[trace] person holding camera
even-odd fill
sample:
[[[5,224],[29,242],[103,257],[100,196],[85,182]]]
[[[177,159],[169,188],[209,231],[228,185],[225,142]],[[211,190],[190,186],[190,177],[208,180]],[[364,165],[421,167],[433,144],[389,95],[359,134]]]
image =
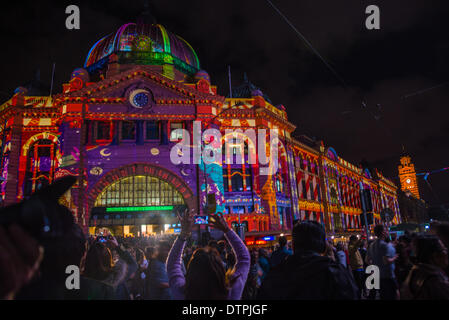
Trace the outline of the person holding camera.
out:
[[[88,250],[85,262],[84,277],[102,282],[112,287],[114,291],[114,297],[104,297],[104,299],[111,298],[121,300],[130,300],[130,295],[126,283],[137,270],[138,268],[137,263],[128,251],[124,247],[119,245],[118,241],[112,236],[108,236],[106,243],[101,241],[101,237],[97,238],[97,239]],[[115,251],[119,256],[119,260],[114,264],[111,249]],[[101,295],[97,297],[92,297],[92,299],[102,299]]]
[[[209,226],[222,231],[231,245],[232,249],[235,253],[236,259],[235,267],[231,270],[226,271],[219,253],[216,249],[210,247],[200,248],[194,252],[187,266],[186,276],[184,276],[181,266],[181,258],[187,239],[191,233],[193,222],[193,215],[186,210],[182,217],[178,216],[181,222],[181,232],[172,247],[167,260],[167,269],[171,291],[174,299],[179,300],[240,300],[247,279],[250,266],[250,256],[248,250],[243,242],[237,234],[228,226],[221,213],[209,215]]]

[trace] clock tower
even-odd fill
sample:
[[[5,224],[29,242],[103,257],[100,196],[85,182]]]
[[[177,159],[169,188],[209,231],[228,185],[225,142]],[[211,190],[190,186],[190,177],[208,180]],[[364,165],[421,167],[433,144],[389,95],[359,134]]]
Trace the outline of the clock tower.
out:
[[[416,174],[414,165],[411,161],[411,157],[407,155],[400,157],[401,164],[398,167],[399,174],[401,186],[401,189],[405,192],[409,191],[412,194],[418,199],[420,199]]]

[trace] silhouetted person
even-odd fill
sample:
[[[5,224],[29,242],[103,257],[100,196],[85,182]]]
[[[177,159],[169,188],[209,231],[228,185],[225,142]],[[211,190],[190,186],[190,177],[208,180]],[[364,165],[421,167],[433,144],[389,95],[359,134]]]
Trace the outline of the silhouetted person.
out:
[[[279,246],[272,254],[270,261],[270,267],[274,267],[285,261],[287,257],[291,255],[292,253],[287,247],[287,238],[283,236],[280,236],[278,240]]]
[[[166,264],[167,257],[170,250],[170,246],[169,242],[165,240],[160,240],[157,249],[157,253],[155,259],[153,259],[149,267],[148,282],[148,291],[146,295],[146,299],[155,300],[170,300],[172,297],[169,285],[169,281],[167,273]]]
[[[421,235],[414,239],[413,246],[415,250],[417,263],[411,270],[401,290],[401,299],[432,300],[445,300],[449,299],[449,280],[443,270],[448,266],[448,253],[446,248],[436,235]]]
[[[313,221],[303,221],[296,224],[293,229],[293,255],[288,257],[286,261],[271,269],[264,281],[259,291],[258,299],[277,300],[286,300],[290,299],[311,300],[354,299],[358,299],[358,290],[351,275],[349,270],[326,256],[323,256],[326,248],[326,236],[325,231],[322,225]]]
[[[435,227],[433,227],[435,233],[439,238],[447,249],[449,249],[449,222],[438,222]],[[448,266],[443,270],[445,271],[447,276],[449,276],[449,266]]]
[[[87,253],[84,273],[82,274],[87,278],[96,280],[109,285],[114,289],[114,298],[120,300],[130,300],[130,293],[126,284],[133,274],[137,271],[138,267],[136,262],[129,252],[122,246],[120,246],[115,238],[111,236],[107,243],[117,254],[119,256],[119,260],[114,264],[112,253],[108,246],[96,239],[89,249]],[[98,299],[96,297],[92,299]]]
[[[383,300],[394,300],[398,299],[399,288],[395,274],[395,261],[398,257],[395,248],[391,243],[387,243],[388,233],[387,229],[382,225],[375,225],[374,232],[377,237],[377,239],[369,246],[367,254],[367,259],[369,263],[378,266],[380,271],[380,298]]]
[[[359,250],[361,244],[361,240],[358,240],[355,235],[351,235],[349,241],[348,249],[350,266],[356,283],[359,288],[361,294],[363,292],[365,287],[364,280],[364,270],[363,259]]]

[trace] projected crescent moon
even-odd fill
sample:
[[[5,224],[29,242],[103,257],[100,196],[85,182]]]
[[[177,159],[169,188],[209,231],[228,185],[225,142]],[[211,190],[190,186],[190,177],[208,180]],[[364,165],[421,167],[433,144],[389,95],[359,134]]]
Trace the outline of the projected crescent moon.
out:
[[[107,148],[105,148],[101,150],[100,153],[103,157],[107,157],[111,155],[112,154],[111,152],[107,153],[105,152],[109,149]]]
[[[181,172],[182,175],[185,176],[189,176],[190,174],[191,173],[186,173],[184,169],[182,169]]]
[[[159,149],[155,148],[152,148],[150,151],[152,155],[157,156],[155,155],[159,155],[160,151],[159,153]]]

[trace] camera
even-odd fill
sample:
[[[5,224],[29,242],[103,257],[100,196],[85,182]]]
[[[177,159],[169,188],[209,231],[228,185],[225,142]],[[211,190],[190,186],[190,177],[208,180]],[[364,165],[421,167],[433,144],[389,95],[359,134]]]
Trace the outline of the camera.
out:
[[[72,187],[76,181],[76,177],[68,176],[57,180],[52,184],[41,189],[36,192],[27,199],[20,202],[0,209],[0,225],[7,226],[13,223],[18,224],[32,236],[42,243],[45,240],[53,239],[64,236],[73,226],[75,222],[71,211],[66,207],[58,203],[59,198]]]

